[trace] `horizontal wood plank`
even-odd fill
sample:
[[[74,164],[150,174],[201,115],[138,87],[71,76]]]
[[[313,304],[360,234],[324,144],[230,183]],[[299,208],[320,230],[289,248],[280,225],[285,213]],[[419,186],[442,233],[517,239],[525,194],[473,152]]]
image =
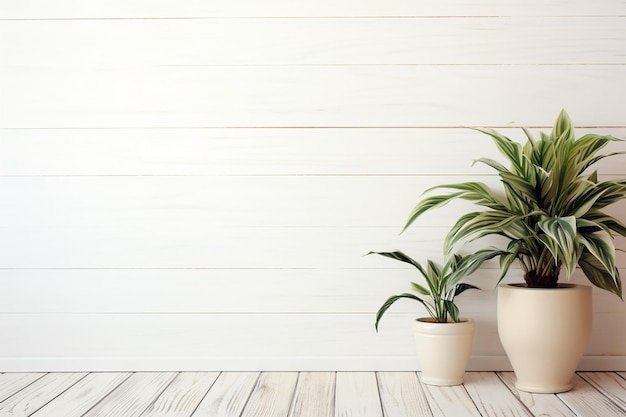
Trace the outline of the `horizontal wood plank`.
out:
[[[502,157],[487,135],[465,128],[331,129],[219,129],[116,129],[2,130],[0,137],[0,176],[47,176],[108,175],[125,176],[142,175],[161,176],[200,175],[233,176],[345,175],[354,176],[389,175],[405,176],[410,175],[434,176],[451,175],[492,175],[494,171],[481,164],[471,165],[474,159],[485,157],[502,161]],[[598,162],[599,172],[606,175],[625,175],[623,157],[616,156]],[[626,138],[626,128],[601,128],[576,128],[577,136],[590,133]],[[497,128],[500,132],[517,141],[526,140],[520,128]],[[624,150],[624,143],[619,142],[607,145],[606,152]],[[533,129],[534,133],[551,130],[550,126],[540,129]]]
[[[415,313],[388,313],[381,323],[378,334],[374,329],[374,314],[336,314],[332,313],[300,314],[275,313],[259,314],[119,314],[1,314],[0,330],[11,337],[0,348],[1,356],[7,359],[92,357],[117,358],[121,361],[128,357],[165,358],[177,358],[194,357],[202,363],[202,358],[271,357],[309,358],[358,357],[414,357],[414,343],[410,324],[416,317]],[[607,313],[597,317],[587,355],[620,355],[626,345],[626,337],[613,330],[623,319],[623,313]],[[498,338],[494,312],[474,312],[470,315],[477,323],[473,354],[477,356],[502,355],[503,351]],[[251,352],[248,345],[249,340],[255,340],[255,351]]]
[[[362,257],[371,250],[381,251],[402,249],[421,259],[441,259],[443,240],[449,229],[444,227],[416,227],[399,237],[397,228],[330,228],[326,227],[242,228],[223,228],[189,224],[185,229],[174,222],[154,228],[150,224],[111,228],[103,226],[62,227],[39,227],[35,229],[24,227],[4,227],[5,233],[0,238],[0,249],[6,256],[0,264],[2,269],[81,268],[116,268],[133,269],[142,268],[159,269],[163,268],[260,269],[403,268],[403,264],[379,257]],[[486,246],[506,244],[501,239],[485,238],[479,243],[468,245],[466,251]],[[617,252],[618,268],[626,265],[626,254]],[[624,238],[615,240],[618,247],[623,247]],[[489,265],[497,265],[497,261],[489,261]]]
[[[307,228],[311,227],[394,228],[399,233],[414,206],[425,196],[424,192],[434,186],[472,181],[482,182],[496,192],[504,193],[499,178],[494,176],[366,176],[362,177],[340,176],[302,177],[298,176],[192,177],[145,176],[127,177],[112,176],[100,177],[0,177],[0,189],[7,200],[0,209],[0,225],[13,229],[95,229],[102,228],[118,234],[117,229],[168,229],[175,225],[180,232],[195,228],[206,231],[222,228]],[[457,200],[444,207],[426,213],[414,223],[415,227],[450,227],[466,212],[484,209],[462,200]],[[604,211],[624,221],[626,200],[609,207]],[[451,194],[450,189],[438,189],[425,195]],[[599,180],[618,180],[626,176],[601,176]],[[624,159],[616,158],[614,164],[624,166]]]
[[[562,2],[533,0],[529,1],[518,0],[503,2],[493,0],[469,3],[462,0],[430,0],[417,3],[410,0],[390,0],[383,2],[375,0],[346,0],[338,1],[326,0],[309,3],[295,3],[288,0],[275,0],[265,1],[261,4],[253,0],[240,0],[208,4],[201,0],[188,0],[184,2],[169,0],[147,2],[140,0],[115,0],[97,5],[87,5],[79,0],[64,0],[53,5],[41,0],[27,0],[9,4],[3,8],[0,17],[4,19],[47,19],[64,18],[68,19],[87,18],[157,18],[186,17],[266,17],[270,16],[291,17],[332,16],[500,16],[520,15],[541,16],[549,15],[560,16],[607,16],[624,15],[625,6],[621,0],[604,0],[591,4],[583,0],[570,1],[565,9]]]
[[[3,334],[10,334],[12,338],[0,347],[1,356],[6,358],[103,356],[120,358],[137,356],[150,357],[256,357],[279,356],[299,357],[322,356],[391,356],[414,356],[414,344],[410,330],[412,317],[405,314],[389,314],[378,333],[374,330],[374,314],[278,314],[210,314],[68,314],[64,315],[36,314],[2,315],[0,325]],[[493,346],[482,346],[476,353],[494,352]],[[254,340],[255,350],[251,353],[248,342]],[[489,316],[476,316],[477,320],[490,320]],[[62,333],[63,337],[50,337]]]
[[[153,67],[138,69],[87,70],[81,69],[32,69],[0,68],[3,93],[0,99],[0,128],[197,127],[363,127],[502,126],[512,121],[524,126],[551,126],[560,109],[566,107],[577,124],[584,126],[623,127],[623,118],[619,108],[626,91],[622,66],[600,65],[574,66],[304,66],[277,67],[269,66],[240,67]],[[502,100],[502,97],[515,97],[515,100]]]
[[[16,67],[90,67],[137,67],[171,65],[359,65],[525,64],[626,64],[622,51],[626,45],[626,35],[622,29],[626,20],[622,17],[595,19],[592,31],[584,31],[579,28],[589,25],[589,18],[489,18],[485,17],[448,19],[418,18],[403,18],[379,19],[282,19],[140,20],[0,21],[0,51],[5,66]]]
[[[410,212],[425,190],[442,182],[483,181],[497,190],[502,188],[497,177],[341,177],[328,176],[320,177],[246,177],[113,177],[0,177],[0,186],[7,202],[0,208],[1,224],[11,227],[46,228],[80,228],[102,227],[112,231],[117,228],[138,227],[158,228],[176,224],[181,231],[190,228],[295,227],[394,227],[399,232]],[[426,215],[428,226],[451,226],[459,216],[475,207],[460,201]]]
[[[410,291],[410,281],[426,284],[414,268],[388,269],[363,268],[359,269],[271,270],[258,269],[240,270],[187,269],[155,270],[118,269],[58,270],[0,270],[0,286],[13,296],[4,299],[0,309],[2,313],[270,313],[321,313],[325,312],[346,313],[374,313],[389,295]],[[494,290],[500,274],[500,270],[484,268],[467,279],[482,290],[467,291],[455,300],[464,314],[484,311],[495,312],[496,295]],[[593,292],[594,313],[626,313],[626,305],[614,294],[595,288]],[[407,301],[395,303],[392,312],[426,312],[415,303]],[[570,282],[590,285],[578,270]],[[503,282],[521,282],[521,276],[512,272]],[[621,275],[625,277],[626,271],[621,269]]]

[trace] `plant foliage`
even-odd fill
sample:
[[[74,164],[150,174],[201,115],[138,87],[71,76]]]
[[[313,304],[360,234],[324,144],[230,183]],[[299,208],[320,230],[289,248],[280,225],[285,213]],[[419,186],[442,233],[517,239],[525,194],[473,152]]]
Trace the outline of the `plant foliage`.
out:
[[[455,322],[459,322],[459,310],[454,302],[454,298],[468,289],[479,289],[471,284],[459,282],[465,277],[476,271],[484,261],[498,255],[496,249],[485,249],[470,255],[462,256],[458,254],[452,255],[443,266],[428,259],[425,266],[400,251],[390,252],[369,252],[368,255],[376,254],[410,264],[416,268],[425,279],[427,288],[415,282],[411,283],[413,290],[418,294],[406,293],[390,296],[380,308],[376,315],[375,327],[377,331],[380,320],[389,307],[398,300],[404,298],[415,300],[423,304],[427,311],[434,321],[445,323],[450,319]]]
[[[504,190],[497,192],[479,182],[468,182],[436,186],[428,190],[445,189],[449,193],[426,197],[416,205],[410,214],[403,231],[407,229],[420,215],[433,208],[442,206],[455,199],[468,200],[484,209],[466,214],[459,218],[446,237],[444,246],[447,253],[462,245],[489,235],[502,236],[509,240],[506,250],[492,249],[500,258],[501,280],[516,259],[524,272],[528,287],[553,287],[557,285],[560,271],[564,268],[569,278],[578,265],[592,284],[622,297],[622,288],[619,273],[616,267],[614,239],[615,235],[626,236],[626,226],[602,210],[626,197],[626,179],[599,181],[597,171],[592,169],[598,161],[625,152],[599,153],[609,142],[621,140],[613,137],[588,134],[576,139],[571,121],[566,112],[561,111],[550,134],[542,132],[537,140],[528,129],[522,128],[528,140],[522,145],[491,129],[475,129],[489,136],[508,163],[508,167],[493,159],[481,158],[475,161],[486,165],[494,170],[500,178]]]

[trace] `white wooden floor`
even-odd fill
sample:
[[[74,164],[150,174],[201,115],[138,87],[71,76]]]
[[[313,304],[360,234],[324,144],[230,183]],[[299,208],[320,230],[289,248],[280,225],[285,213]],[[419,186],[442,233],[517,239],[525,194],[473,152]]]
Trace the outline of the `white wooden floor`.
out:
[[[512,385],[513,373],[467,372],[465,385],[453,387],[433,387],[422,384],[419,373],[410,372],[143,372],[136,373],[0,373],[0,416],[69,417],[87,416],[128,417],[166,416],[171,417],[282,417],[323,417],[480,416],[578,416],[601,417],[626,416],[626,373],[602,372],[583,372],[576,375],[576,388],[568,393],[533,395],[518,392]]]

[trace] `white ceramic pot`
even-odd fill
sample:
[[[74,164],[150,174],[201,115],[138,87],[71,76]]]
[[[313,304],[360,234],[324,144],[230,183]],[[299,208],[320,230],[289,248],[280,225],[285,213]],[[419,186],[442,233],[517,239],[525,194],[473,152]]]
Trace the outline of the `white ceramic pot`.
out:
[[[567,284],[560,284],[558,288],[526,288],[524,284],[505,284],[498,287],[497,311],[497,321],[499,336],[517,378],[516,387],[523,391],[539,393],[556,393],[570,390],[573,386],[572,379],[591,336],[592,324],[592,291],[590,286]]]
[[[456,385],[462,384],[465,370],[470,357],[475,324],[473,320],[464,319],[460,322],[438,323],[429,318],[419,318],[414,323],[414,333],[418,360],[420,364],[422,382],[426,384],[443,386]]]

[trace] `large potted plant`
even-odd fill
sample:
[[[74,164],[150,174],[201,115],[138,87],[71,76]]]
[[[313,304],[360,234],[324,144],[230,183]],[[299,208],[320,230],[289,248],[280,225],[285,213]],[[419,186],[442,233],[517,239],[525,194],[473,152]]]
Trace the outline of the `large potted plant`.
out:
[[[404,298],[413,300],[422,304],[430,316],[415,319],[413,327],[417,356],[420,363],[422,381],[427,384],[449,386],[463,383],[463,376],[470,357],[475,324],[473,320],[460,317],[459,309],[455,303],[455,297],[469,289],[478,289],[473,285],[461,282],[466,277],[476,271],[484,261],[493,257],[492,251],[486,250],[463,256],[454,253],[442,266],[429,259],[424,266],[400,251],[392,252],[369,252],[410,264],[418,270],[425,281],[426,286],[414,282],[410,282],[415,293],[404,293],[389,297],[377,311],[375,325],[377,332],[381,318],[393,303]]]
[[[423,213],[457,199],[471,201],[482,208],[460,216],[444,240],[445,251],[450,252],[469,242],[489,236],[495,236],[506,241],[505,247],[491,249],[500,262],[501,281],[516,260],[523,273],[524,283],[498,285],[498,329],[501,341],[516,374],[518,389],[534,392],[562,392],[572,388],[571,380],[591,335],[591,287],[559,283],[560,275],[570,277],[578,265],[591,284],[622,297],[622,287],[615,257],[614,235],[626,236],[624,223],[602,210],[626,197],[626,179],[599,181],[598,172],[591,168],[600,160],[623,152],[599,153],[608,143],[619,140],[614,137],[588,134],[576,139],[571,121],[566,112],[561,111],[550,134],[541,132],[537,140],[525,127],[526,141],[523,145],[491,129],[476,129],[490,137],[508,163],[508,167],[488,157],[476,160],[496,171],[503,188],[495,191],[481,182],[467,182],[435,186],[429,190],[440,189],[448,190],[446,194],[431,195],[421,200],[410,214],[404,229],[408,227]]]

